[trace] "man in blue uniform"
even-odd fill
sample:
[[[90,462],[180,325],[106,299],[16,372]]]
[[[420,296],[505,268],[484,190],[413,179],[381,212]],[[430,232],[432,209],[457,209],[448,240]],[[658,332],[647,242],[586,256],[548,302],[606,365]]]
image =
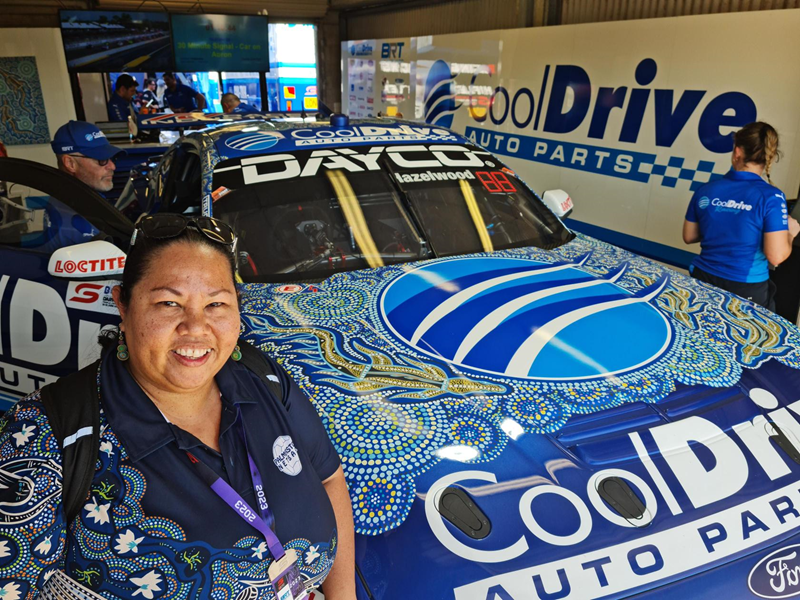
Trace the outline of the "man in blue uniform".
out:
[[[177,113],[190,112],[196,110],[202,110],[206,108],[206,101],[203,95],[190,87],[178,81],[173,72],[165,72],[163,79],[167,87],[164,94],[165,103],[173,112]]]
[[[136,112],[136,110],[132,103],[133,98],[136,96],[138,83],[136,79],[127,74],[122,74],[117,79],[115,83],[115,91],[107,105],[109,121],[126,122],[131,111]]]
[[[232,93],[224,93],[221,99],[221,102],[224,113],[249,114],[260,113],[257,109],[250,105],[241,101],[237,95]]]
[[[110,144],[104,133],[93,124],[81,121],[70,121],[58,129],[51,144],[58,161],[58,168],[81,181],[96,191],[102,194],[109,191],[113,188],[113,174],[116,168],[115,161],[125,151]]]

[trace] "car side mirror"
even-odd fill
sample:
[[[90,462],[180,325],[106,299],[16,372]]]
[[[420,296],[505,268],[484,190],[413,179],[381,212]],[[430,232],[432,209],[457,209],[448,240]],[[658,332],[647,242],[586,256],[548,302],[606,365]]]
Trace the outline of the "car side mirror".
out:
[[[96,240],[59,249],[52,254],[48,266],[48,271],[51,276],[62,279],[87,281],[88,280],[102,280],[121,275],[125,267],[126,254],[114,245],[106,241]]]
[[[573,202],[568,193],[563,190],[549,190],[543,193],[542,199],[547,207],[560,218],[566,218],[571,214],[574,206]]]

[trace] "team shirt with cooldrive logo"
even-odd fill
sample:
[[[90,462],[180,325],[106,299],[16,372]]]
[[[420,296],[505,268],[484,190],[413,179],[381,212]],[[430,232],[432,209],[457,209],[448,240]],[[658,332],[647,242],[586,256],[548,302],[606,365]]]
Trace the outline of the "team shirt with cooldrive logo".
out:
[[[746,283],[755,283],[767,281],[769,265],[763,250],[763,233],[788,230],[788,212],[784,194],[755,173],[731,170],[722,178],[704,185],[696,191],[687,209],[686,220],[699,224],[701,236],[701,254],[693,262],[691,268],[697,267],[712,275],[734,281]]]

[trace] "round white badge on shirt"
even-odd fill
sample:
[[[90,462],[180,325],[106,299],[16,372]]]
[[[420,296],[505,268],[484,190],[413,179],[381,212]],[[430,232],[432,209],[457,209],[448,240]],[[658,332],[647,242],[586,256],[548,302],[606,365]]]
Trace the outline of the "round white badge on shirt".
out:
[[[290,436],[279,436],[273,444],[273,459],[275,464],[281,472],[291,476],[296,476],[302,471],[302,467],[297,450]]]

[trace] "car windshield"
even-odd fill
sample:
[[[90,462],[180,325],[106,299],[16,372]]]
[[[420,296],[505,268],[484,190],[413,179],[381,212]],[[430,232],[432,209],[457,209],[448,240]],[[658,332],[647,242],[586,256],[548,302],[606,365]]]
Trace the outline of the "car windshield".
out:
[[[214,174],[213,215],[229,223],[239,235],[239,271],[245,282],[280,282],[321,280],[337,272],[409,262],[422,259],[527,246],[551,249],[569,241],[574,235],[507,169],[497,164],[493,155],[472,146],[439,145],[358,147],[307,151],[226,160],[218,164]]]

